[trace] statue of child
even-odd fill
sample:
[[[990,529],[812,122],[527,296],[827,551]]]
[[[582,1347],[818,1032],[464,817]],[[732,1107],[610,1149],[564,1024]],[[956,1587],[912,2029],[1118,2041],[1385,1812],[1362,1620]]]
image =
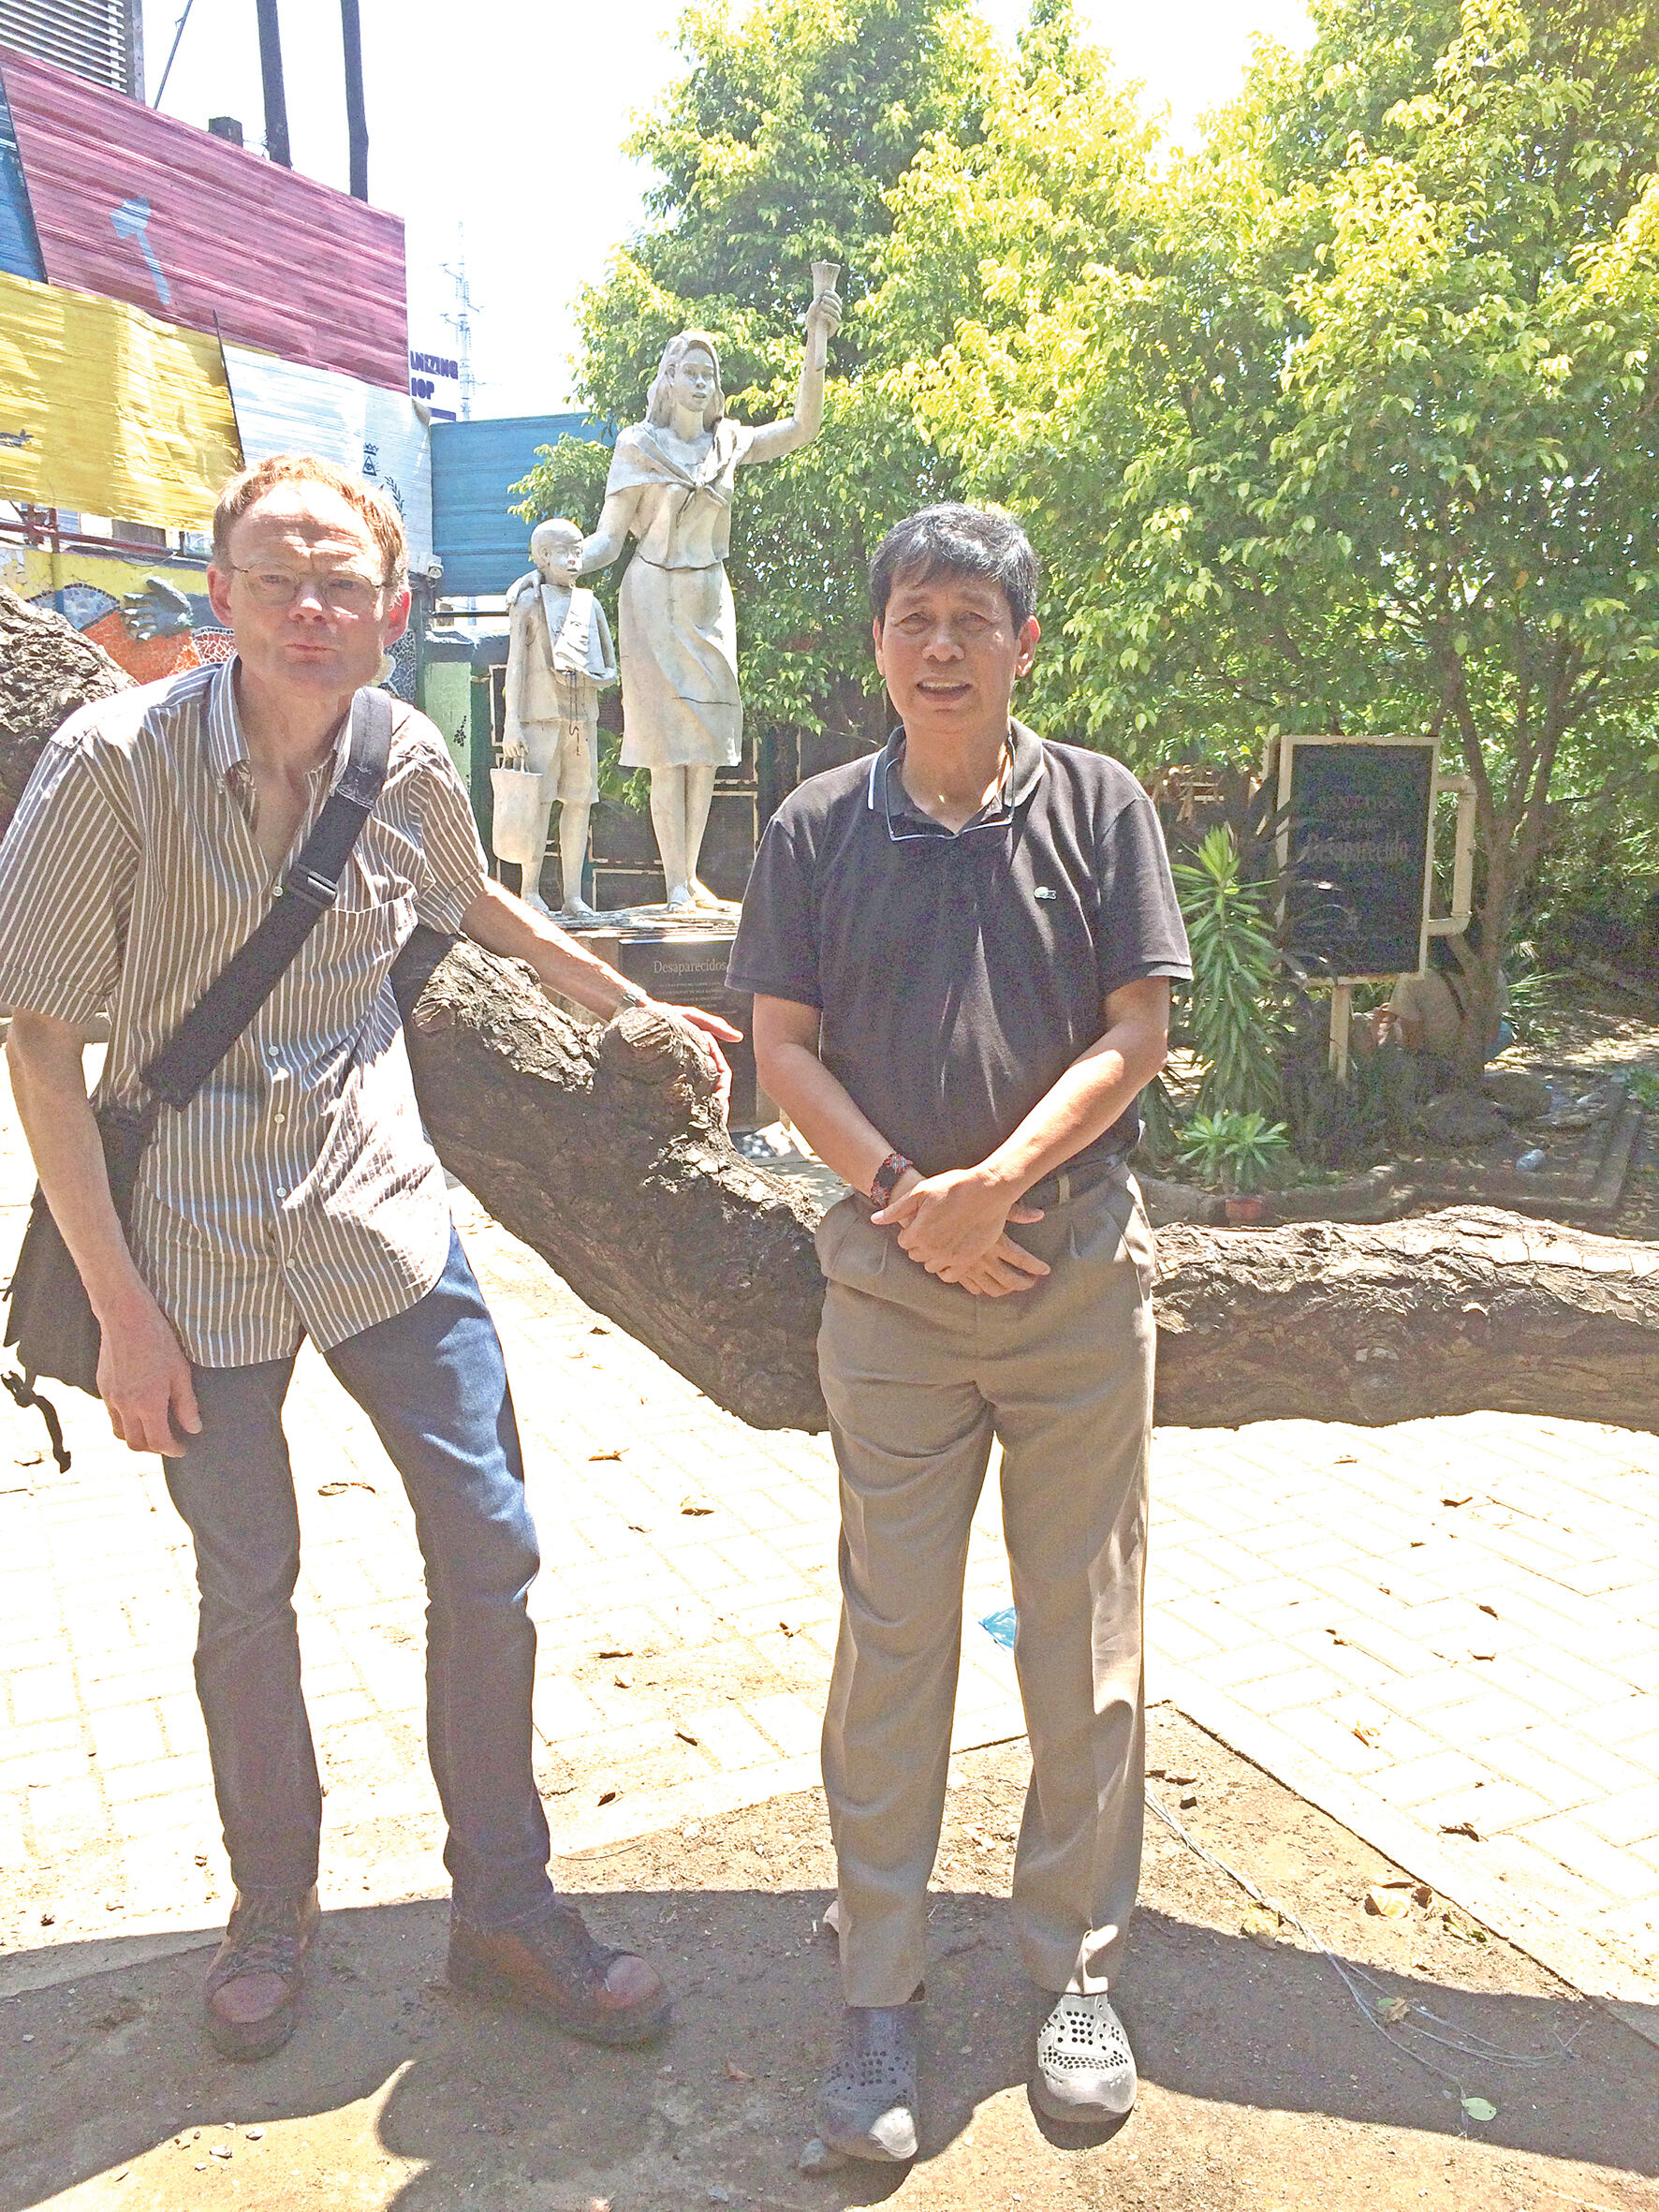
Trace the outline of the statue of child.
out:
[[[605,613],[591,590],[577,587],[584,533],[570,520],[558,518],[538,524],[529,543],[539,583],[519,592],[512,604],[506,689],[503,764],[534,772],[542,782],[532,825],[519,835],[499,828],[494,842],[498,857],[519,863],[525,872],[522,895],[529,905],[547,913],[538,882],[553,801],[561,804],[559,833],[564,917],[591,919],[595,911],[580,896],[592,806],[598,789],[598,691],[619,680],[616,657]],[[504,832],[515,849],[507,852],[501,842]]]

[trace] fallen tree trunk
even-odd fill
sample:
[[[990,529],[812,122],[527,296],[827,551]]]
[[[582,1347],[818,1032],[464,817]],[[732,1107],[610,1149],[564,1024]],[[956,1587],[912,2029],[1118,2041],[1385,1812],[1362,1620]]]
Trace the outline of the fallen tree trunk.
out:
[[[1659,1425],[1659,1246],[1596,1236],[1490,1209],[1463,1207],[1372,1228],[1316,1222],[1263,1232],[1170,1228],[1159,1231],[1157,1419],[1162,1423],[1232,1426],[1250,1421],[1295,1417],[1377,1423],[1483,1409],[1544,1414],[1649,1430]]]
[[[737,1158],[712,1112],[707,1074],[673,1028],[645,1010],[592,1032],[548,1006],[528,973],[462,944],[433,968],[414,1008],[409,1038],[423,1113],[444,1161],[504,1225],[543,1255],[575,1289],[729,1409],[758,1426],[823,1427],[813,1349],[822,1290],[810,1238],[818,1209],[808,1195]],[[1483,1409],[1545,1413],[1646,1428],[1659,1424],[1659,1250],[1468,1207],[1374,1228],[1315,1224],[1244,1233],[1181,1227],[1159,1232],[1157,1420],[1163,1424],[1220,1425],[1286,1416],[1375,1423]]]
[[[576,1290],[727,1408],[757,1426],[822,1427],[814,1344],[822,1289],[810,1237],[819,1208],[808,1193],[743,1163],[720,1128],[702,1063],[681,1031],[644,1009],[599,1032],[550,1007],[526,969],[433,939],[415,951],[404,1000],[420,1107],[445,1163],[505,1226],[546,1258]],[[1377,1423],[1483,1408],[1549,1414],[1649,1428],[1659,1425],[1659,1247],[1591,1236],[1475,1208],[1373,1228],[1318,1224],[1232,1233],[1182,1226],[1160,1232],[1158,1421],[1216,1426],[1290,1416]],[[125,686],[125,675],[66,624],[0,589],[0,829],[48,733],[76,706]]]
[[[0,585],[0,832],[8,821],[47,738],[76,708],[131,686],[132,679],[95,642],[83,637],[56,612],[38,608]]]
[[[435,938],[399,981],[421,1113],[444,1164],[504,1226],[549,1261],[572,1288],[727,1408],[757,1427],[822,1427],[814,1344],[822,1287],[811,1239],[818,1209],[808,1193],[752,1168],[734,1152],[713,1103],[712,1076],[683,1029],[647,1008],[630,1010],[601,1031],[550,1006],[527,966],[501,961],[463,940],[446,955]]]

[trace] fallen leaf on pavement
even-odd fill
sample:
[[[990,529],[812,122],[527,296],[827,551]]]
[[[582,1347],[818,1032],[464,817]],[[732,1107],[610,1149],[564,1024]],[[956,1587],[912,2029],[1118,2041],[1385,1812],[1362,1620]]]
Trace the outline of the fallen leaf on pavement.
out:
[[[365,1481],[352,1479],[331,1481],[318,1486],[317,1495],[323,1497],[330,1497],[341,1495],[351,1489],[361,1489],[374,1495],[374,1485]]]
[[[603,1806],[616,1800],[619,1794],[616,1789],[605,1789],[599,1793],[596,1802],[599,1806]]]
[[[1367,1887],[1364,1902],[1367,1910],[1376,1916],[1393,1920],[1404,1918],[1409,1911],[1411,1884],[1403,1882],[1392,1883],[1374,1883]]]
[[[1441,1500],[1443,1506],[1450,1508],[1459,1508],[1472,1502],[1474,1494],[1467,1494],[1460,1496],[1444,1496]]]
[[[697,1747],[699,1741],[697,1735],[684,1728],[677,1728],[674,1733],[679,1739],[690,1746]]]
[[[1353,1735],[1368,1748],[1378,1748],[1380,1742],[1380,1727],[1365,1724],[1357,1724],[1352,1731]]]
[[[603,1660],[609,1660],[631,1658],[634,1654],[633,1647],[618,1646],[608,1646],[599,1648],[597,1656]]]
[[[619,1670],[613,1676],[614,1686],[624,1689],[631,1689],[634,1686],[634,1679],[631,1674]]]
[[[1499,1617],[1495,1608],[1489,1603],[1481,1602],[1476,1609],[1494,1619]]]
[[[1258,1907],[1246,1913],[1241,1922],[1241,1932],[1253,1940],[1270,1946],[1277,1941],[1280,1924],[1278,1913]]]
[[[621,1448],[597,1451],[588,1455],[590,1462],[619,1461],[624,1454]]]
[[[756,2078],[754,2074],[728,2058],[725,2061],[725,2070],[728,2078],[735,2082],[746,2084],[753,2083]]]
[[[1474,1945],[1486,1945],[1490,1940],[1488,1931],[1448,1909],[1442,1913],[1443,1923],[1449,1936]]]
[[[1376,2008],[1376,2017],[1385,2024],[1397,2025],[1402,2022],[1408,2017],[1411,2008],[1407,1999],[1398,1996],[1382,2001]]]
[[[1462,1836],[1472,1840],[1479,1841],[1483,1839],[1474,1821],[1464,1821],[1454,1823],[1441,1823],[1440,1831],[1443,1835]]]
[[[683,1500],[679,1509],[683,1515],[697,1517],[712,1514],[716,1508],[703,1497],[692,1495]]]
[[[1490,2101],[1483,2097],[1466,2095],[1461,2098],[1461,2109],[1468,2117],[1482,2122],[1489,2122],[1497,2116],[1497,2108]]]

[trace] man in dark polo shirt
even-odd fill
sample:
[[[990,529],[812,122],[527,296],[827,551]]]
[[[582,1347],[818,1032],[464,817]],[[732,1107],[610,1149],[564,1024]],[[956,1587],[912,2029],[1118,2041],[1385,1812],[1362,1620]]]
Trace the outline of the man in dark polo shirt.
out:
[[[871,564],[875,655],[902,724],[877,757],[814,777],[785,801],[762,840],[730,966],[731,986],[752,994],[760,1081],[852,1191],[824,1219],[817,1245],[828,1285],[818,1353],[842,1485],[844,1614],[824,1733],[824,1775],[837,1851],[844,2024],[816,2116],[824,2141],[852,2156],[903,2160],[916,2151],[916,2036],[926,1950],[926,1899],[946,1790],[969,1528],[994,1438],[1001,1443],[1004,1516],[1018,1619],[1016,1657],[1034,1762],[1012,1885],[1016,1927],[1028,1970],[1057,1999],[1038,2038],[1032,2093],[1050,2117],[1092,2122],[1129,2111],[1138,2088],[1133,2056],[1108,1999],[1138,1881],[1143,1771],[1141,1619],[1152,1356],[1151,1236],[1126,1158],[1138,1134],[1138,1095],[1166,1056],[1169,979],[1189,974],[1188,951],[1155,814],[1132,774],[1101,754],[1043,741],[1010,716],[1012,692],[1036,650],[1036,560],[1020,526],[1005,515],[954,504],[928,509],[892,530]]]

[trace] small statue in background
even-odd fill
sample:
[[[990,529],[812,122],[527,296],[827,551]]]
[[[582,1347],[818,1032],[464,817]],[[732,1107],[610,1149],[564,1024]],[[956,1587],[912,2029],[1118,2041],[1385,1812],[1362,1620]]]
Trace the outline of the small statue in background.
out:
[[[538,883],[553,802],[561,805],[559,831],[564,917],[580,920],[595,915],[580,894],[592,805],[598,790],[598,691],[619,678],[609,625],[593,591],[577,587],[584,538],[578,524],[560,517],[537,524],[529,543],[538,582],[519,590],[512,605],[506,687],[503,763],[517,777],[496,777],[495,852],[523,868],[523,899],[539,911],[548,912]],[[527,787],[530,774],[540,779],[536,791]]]

